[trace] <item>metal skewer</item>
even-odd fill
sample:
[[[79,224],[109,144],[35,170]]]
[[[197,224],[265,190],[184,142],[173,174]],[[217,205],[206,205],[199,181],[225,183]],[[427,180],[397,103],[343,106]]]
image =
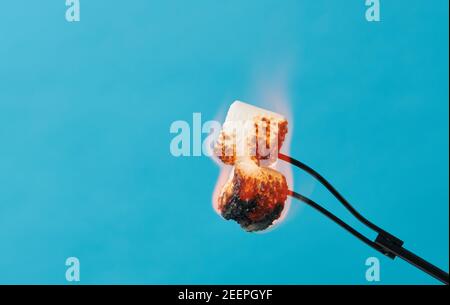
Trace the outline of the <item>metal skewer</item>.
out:
[[[279,158],[305,171],[314,177],[332,193],[358,220],[371,229],[378,233],[374,242],[359,232],[329,211],[310,199],[294,191],[289,190],[288,195],[301,201],[312,207],[342,227],[360,240],[376,250],[392,259],[398,256],[409,263],[444,283],[449,285],[449,274],[441,269],[418,256],[403,247],[403,241],[377,226],[361,215],[334,187],[322,176],[314,170],[305,164],[291,157],[280,153]]]

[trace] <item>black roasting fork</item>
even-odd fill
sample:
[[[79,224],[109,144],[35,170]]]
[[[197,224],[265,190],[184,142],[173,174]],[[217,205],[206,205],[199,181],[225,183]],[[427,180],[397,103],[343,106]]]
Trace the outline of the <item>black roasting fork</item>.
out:
[[[393,259],[397,256],[416,267],[448,285],[449,283],[449,274],[441,269],[418,256],[403,247],[403,241],[377,226],[360,214],[333,186],[322,176],[314,170],[305,164],[289,156],[279,153],[279,159],[288,162],[310,174],[324,186],[343,204],[346,209],[362,223],[374,231],[378,233],[377,238],[373,241],[362,234],[349,225],[326,209],[321,206],[312,200],[294,191],[289,190],[288,194],[312,207],[339,225],[360,240],[389,258]]]

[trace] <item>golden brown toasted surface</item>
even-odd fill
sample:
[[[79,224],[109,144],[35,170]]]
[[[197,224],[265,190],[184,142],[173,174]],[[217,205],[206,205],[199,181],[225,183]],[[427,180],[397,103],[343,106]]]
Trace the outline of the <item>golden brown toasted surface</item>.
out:
[[[288,131],[288,124],[287,120],[263,115],[254,116],[251,121],[239,122],[230,122],[224,125],[219,136],[214,148],[215,155],[224,163],[230,165],[234,165],[238,159],[249,157],[257,163],[267,166],[273,163],[277,160],[279,150],[282,146]]]
[[[257,166],[252,160],[237,162],[232,176],[228,182],[224,185],[222,193],[219,198],[218,208],[224,218],[236,220],[242,227],[248,231],[253,231],[264,230],[273,223],[273,221],[279,218],[283,209],[287,196],[288,189],[285,177],[280,173],[270,168]]]

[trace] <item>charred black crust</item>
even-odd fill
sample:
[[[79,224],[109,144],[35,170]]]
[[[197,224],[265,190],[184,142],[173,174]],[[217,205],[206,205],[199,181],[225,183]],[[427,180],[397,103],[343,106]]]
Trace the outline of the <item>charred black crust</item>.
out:
[[[283,203],[277,203],[271,212],[266,214],[263,218],[257,221],[254,221],[249,218],[249,214],[254,211],[257,207],[257,200],[244,201],[240,199],[236,196],[232,196],[228,201],[226,205],[222,208],[221,215],[227,220],[233,220],[240,224],[243,229],[250,232],[263,230],[270,226],[273,222],[275,220],[279,218],[283,209],[284,205]]]

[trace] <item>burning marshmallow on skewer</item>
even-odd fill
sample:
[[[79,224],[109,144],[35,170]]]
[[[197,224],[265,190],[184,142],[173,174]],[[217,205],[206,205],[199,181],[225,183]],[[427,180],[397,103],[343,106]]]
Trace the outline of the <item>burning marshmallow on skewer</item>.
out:
[[[279,172],[270,167],[278,159],[278,151],[281,147],[287,132],[287,120],[281,115],[236,100],[230,107],[214,150],[216,156],[226,164],[235,166],[231,176],[223,187],[218,199],[217,207],[223,217],[228,220],[232,219],[239,223],[246,231],[255,231],[264,230],[280,217],[286,201],[288,188],[286,178]]]
[[[383,254],[393,259],[397,256],[448,285],[449,274],[404,248],[403,241],[386,231],[380,228],[358,213],[350,204],[329,182],[313,169],[301,162],[284,154],[278,154],[287,133],[287,119],[277,114],[237,101],[231,105],[219,138],[215,146],[215,155],[226,164],[234,166],[231,176],[223,186],[220,195],[215,200],[215,205],[223,217],[228,220],[232,219],[239,223],[246,231],[255,231],[264,230],[280,217],[285,205],[288,195],[302,201],[339,225],[361,241]],[[294,165],[311,175],[330,191],[361,223],[379,234],[374,241],[359,232],[332,213],[312,200],[294,191],[288,189],[285,177],[279,172],[273,169],[274,163],[278,157],[284,161]]]

